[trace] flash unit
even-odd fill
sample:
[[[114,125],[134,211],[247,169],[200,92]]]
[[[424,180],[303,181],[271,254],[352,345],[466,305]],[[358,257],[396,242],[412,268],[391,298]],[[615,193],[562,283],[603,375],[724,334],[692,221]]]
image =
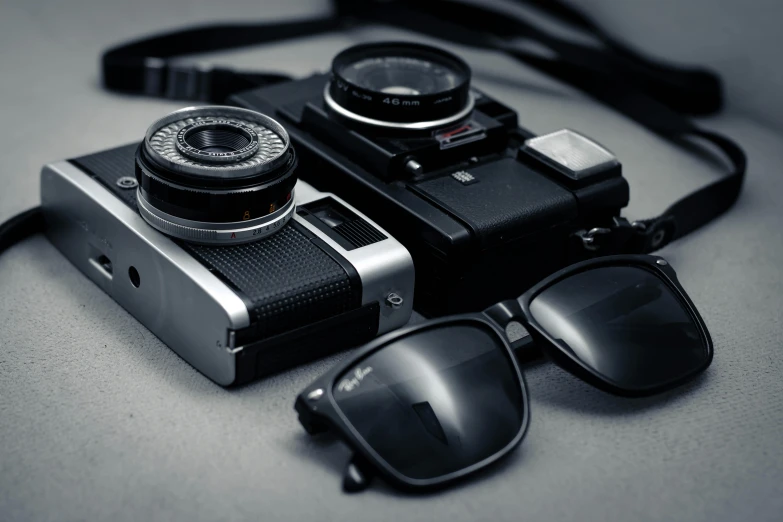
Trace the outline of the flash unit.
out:
[[[570,186],[580,186],[588,180],[592,183],[603,177],[611,177],[619,174],[620,164],[614,154],[594,141],[570,129],[564,129],[526,140],[519,151],[523,153],[560,174],[560,181],[565,181]]]

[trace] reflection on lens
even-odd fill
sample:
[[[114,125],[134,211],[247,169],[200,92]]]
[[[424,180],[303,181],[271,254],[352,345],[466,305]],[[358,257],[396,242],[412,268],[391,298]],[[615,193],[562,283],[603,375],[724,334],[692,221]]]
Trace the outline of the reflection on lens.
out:
[[[392,85],[381,89],[381,92],[388,94],[411,95],[418,95],[422,93],[419,90],[409,87],[397,85]]]
[[[389,56],[380,58],[371,58],[352,63],[341,69],[340,73],[343,78],[359,86],[370,90],[389,94],[412,95],[432,94],[452,89],[463,79],[458,73],[443,65],[438,65],[428,61],[405,57]]]
[[[584,363],[619,386],[630,390],[662,385],[687,375],[703,365],[708,355],[705,342],[691,315],[665,282],[653,273],[640,267],[619,266],[595,268],[573,275],[550,286],[536,296],[530,304],[530,311],[536,322],[554,338],[560,340]]]
[[[250,129],[227,124],[213,124],[203,127],[191,127],[183,130],[183,143],[191,148],[203,153],[227,154],[239,152],[249,146],[258,136]]]
[[[333,394],[339,408],[364,439],[386,462],[403,475],[415,479],[432,479],[463,469],[494,455],[511,442],[521,429],[524,413],[521,386],[504,346],[494,333],[477,325],[463,324],[431,328],[395,341],[364,359],[337,379]]]

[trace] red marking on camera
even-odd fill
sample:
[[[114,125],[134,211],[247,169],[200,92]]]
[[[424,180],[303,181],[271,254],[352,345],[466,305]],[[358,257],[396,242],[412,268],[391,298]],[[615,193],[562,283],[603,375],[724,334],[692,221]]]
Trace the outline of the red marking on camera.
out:
[[[447,138],[470,129],[470,125],[465,125],[461,127],[444,134],[440,135],[441,138]]]

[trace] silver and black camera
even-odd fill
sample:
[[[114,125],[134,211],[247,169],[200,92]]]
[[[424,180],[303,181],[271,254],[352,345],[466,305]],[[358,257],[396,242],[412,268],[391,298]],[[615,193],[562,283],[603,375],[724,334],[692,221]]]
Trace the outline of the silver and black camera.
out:
[[[190,364],[220,385],[239,384],[365,341],[408,322],[413,303],[414,269],[409,252],[385,231],[346,202],[297,180],[297,157],[286,130],[274,120],[255,111],[219,106],[185,108],[152,123],[142,143],[128,145],[44,166],[41,176],[41,198],[49,240],[77,267]]]

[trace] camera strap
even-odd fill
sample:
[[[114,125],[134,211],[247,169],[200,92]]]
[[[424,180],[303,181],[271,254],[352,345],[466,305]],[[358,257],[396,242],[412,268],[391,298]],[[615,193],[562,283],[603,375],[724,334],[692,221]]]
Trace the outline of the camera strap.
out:
[[[114,47],[102,56],[104,87],[119,92],[174,99],[221,103],[231,94],[269,84],[291,80],[287,75],[236,70],[181,62],[183,56],[212,51],[225,50],[347,29],[360,24],[390,25],[467,46],[498,51],[577,88],[666,139],[679,144],[695,139],[712,143],[732,164],[730,174],[679,200],[658,217],[631,223],[619,217],[609,226],[580,231],[575,237],[583,251],[580,255],[652,252],[706,224],[730,208],[740,194],[746,168],[746,158],[742,149],[728,137],[698,127],[688,116],[713,114],[722,108],[721,79],[706,69],[675,66],[654,60],[616,40],[583,12],[559,0],[514,0],[521,4],[527,4],[592,37],[601,46],[583,45],[552,35],[520,17],[475,4],[460,2],[399,0],[395,1],[335,0],[336,11],[330,15],[292,22],[255,24],[229,24],[197,27],[166,33]]]
[[[192,54],[232,49],[312,35],[341,29],[343,23],[336,17],[330,16],[290,22],[255,24],[231,24],[196,27],[158,35],[121,45],[105,52],[101,61],[104,86],[110,90],[127,93],[154,97],[217,103],[223,103],[231,94],[261,86],[291,80],[289,76],[276,73],[263,73],[189,63],[178,63],[176,58]]]

